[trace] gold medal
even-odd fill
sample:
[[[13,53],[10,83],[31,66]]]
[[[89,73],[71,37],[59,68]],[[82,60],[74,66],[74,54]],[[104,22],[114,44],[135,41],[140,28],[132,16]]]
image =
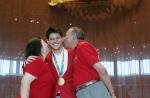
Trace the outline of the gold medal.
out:
[[[60,77],[59,77],[58,81],[58,85],[61,86],[62,86],[66,83],[65,82],[64,78]]]
[[[53,55],[54,61],[56,65],[56,68],[58,72],[59,78],[57,82],[59,86],[63,86],[65,83],[65,81],[63,77],[62,77],[64,69],[64,50],[63,53],[61,65],[59,65],[56,58],[54,52]]]

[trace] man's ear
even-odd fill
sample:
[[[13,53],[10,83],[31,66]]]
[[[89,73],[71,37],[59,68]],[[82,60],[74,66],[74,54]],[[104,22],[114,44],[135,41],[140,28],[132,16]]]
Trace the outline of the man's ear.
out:
[[[76,40],[77,38],[77,34],[73,34],[72,36],[73,40]]]

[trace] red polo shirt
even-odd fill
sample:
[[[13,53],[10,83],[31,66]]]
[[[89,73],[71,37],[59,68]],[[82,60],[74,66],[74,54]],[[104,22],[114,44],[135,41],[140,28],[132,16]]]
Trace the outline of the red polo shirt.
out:
[[[60,98],[76,98],[75,90],[73,82],[73,68],[72,63],[74,54],[72,50],[68,50],[68,64],[67,69],[63,76],[63,77],[65,80],[65,84],[63,86],[59,86],[57,82],[56,83],[55,85],[54,96],[56,98],[57,91],[58,92],[60,92]],[[52,51],[50,51],[46,58],[46,62],[48,62],[51,68],[53,73],[56,80],[57,81],[59,77],[56,69],[54,64],[52,60]]]
[[[82,84],[83,84],[92,80],[98,80],[99,78],[99,76],[97,72],[93,67],[94,64],[100,61],[99,58],[99,56],[97,52],[95,47],[93,45],[86,41],[82,40],[83,41],[80,41],[75,49],[75,53],[73,65],[74,67],[74,73],[73,75],[75,86],[78,87]]]
[[[30,88],[29,98],[53,98],[52,95],[53,97],[54,83],[54,78],[52,74],[52,72],[49,65],[45,64],[41,57],[40,56],[35,59],[37,60],[34,60],[31,64],[27,64],[24,69],[24,72],[27,72],[31,74],[36,77],[38,78],[36,79],[31,83]],[[21,98],[20,96],[17,98]]]

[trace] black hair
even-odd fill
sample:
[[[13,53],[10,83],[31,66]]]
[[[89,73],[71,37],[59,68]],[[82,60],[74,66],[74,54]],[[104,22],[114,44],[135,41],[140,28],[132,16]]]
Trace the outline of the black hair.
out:
[[[33,55],[34,56],[42,55],[41,54],[41,47],[42,49],[41,39],[39,38],[33,38],[27,43],[25,53],[25,58],[29,58],[28,57]]]
[[[49,39],[49,35],[52,33],[58,33],[62,38],[63,36],[63,34],[60,29],[59,29],[55,27],[49,27],[49,28],[46,33],[46,38]]]

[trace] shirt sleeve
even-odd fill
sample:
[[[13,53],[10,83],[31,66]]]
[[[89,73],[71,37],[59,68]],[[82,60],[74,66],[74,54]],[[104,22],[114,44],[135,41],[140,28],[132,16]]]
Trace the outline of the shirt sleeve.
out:
[[[43,60],[38,58],[30,64],[27,65],[25,69],[25,72],[27,72],[31,74],[36,77],[40,77],[39,76],[43,71],[44,61],[41,61]]]
[[[88,43],[84,43],[84,44],[79,45],[78,50],[78,54],[80,59],[84,62],[88,63],[88,65],[92,65],[91,66],[100,61],[99,55],[96,50],[96,49],[92,44]]]

